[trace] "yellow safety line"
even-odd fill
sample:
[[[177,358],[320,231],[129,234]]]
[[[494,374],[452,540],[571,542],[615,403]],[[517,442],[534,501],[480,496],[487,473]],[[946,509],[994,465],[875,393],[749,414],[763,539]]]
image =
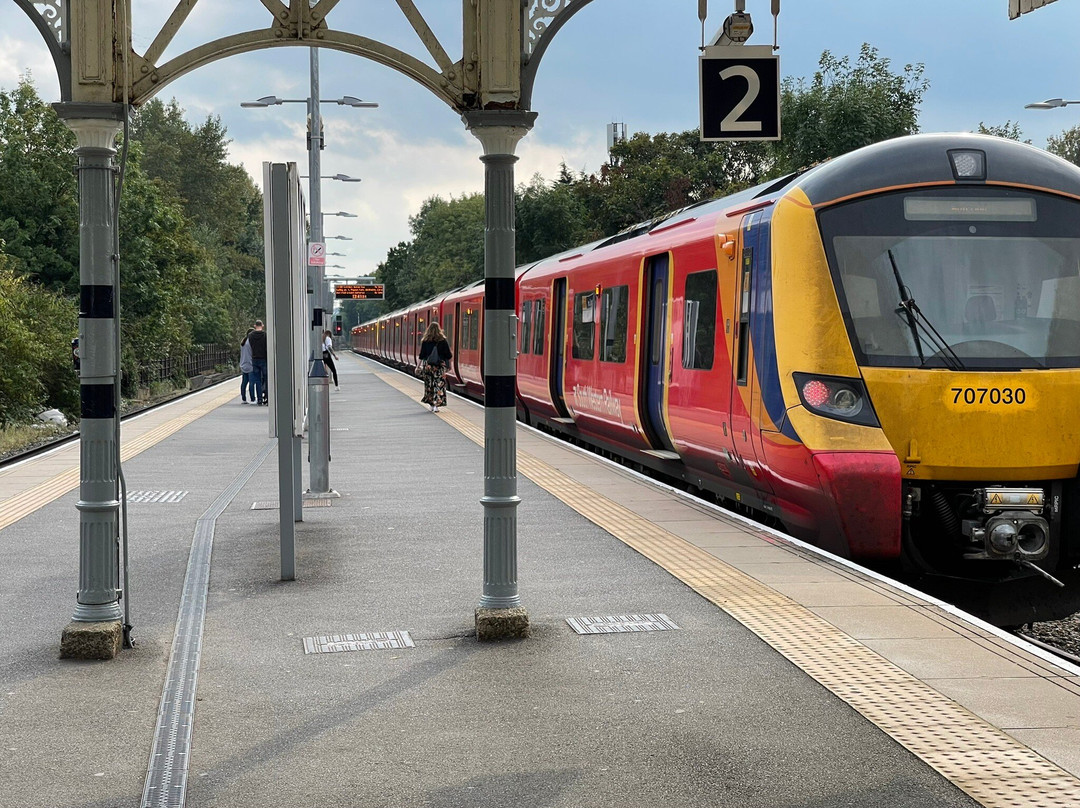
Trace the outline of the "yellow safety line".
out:
[[[80,468],[76,466],[62,471],[51,478],[21,492],[0,503],[0,530],[18,521],[43,506],[78,487],[80,480]],[[235,389],[205,402],[149,430],[145,433],[121,444],[121,462],[126,461],[165,439],[189,424],[236,397]]]
[[[671,573],[727,613],[963,791],[988,808],[1055,808],[1080,806],[1080,780],[889,661],[801,605],[678,536],[596,492],[530,454],[518,450],[517,466],[528,478],[621,541]],[[447,409],[441,419],[478,444],[484,445],[483,428]],[[375,372],[385,383],[411,396],[416,390],[403,384],[403,377]]]

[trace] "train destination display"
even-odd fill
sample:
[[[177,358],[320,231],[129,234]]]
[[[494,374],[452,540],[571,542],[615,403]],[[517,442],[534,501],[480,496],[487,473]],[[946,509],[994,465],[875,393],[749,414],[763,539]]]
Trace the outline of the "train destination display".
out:
[[[373,300],[380,300],[384,299],[384,284],[339,284],[334,286],[336,299]]]

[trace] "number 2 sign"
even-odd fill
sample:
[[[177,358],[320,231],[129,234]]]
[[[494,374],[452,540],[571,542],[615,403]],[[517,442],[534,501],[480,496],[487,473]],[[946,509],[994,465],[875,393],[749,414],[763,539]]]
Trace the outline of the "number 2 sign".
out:
[[[780,97],[778,56],[772,55],[770,47],[734,46],[716,46],[706,48],[700,60],[701,139],[705,141],[730,140],[778,140],[780,136]]]

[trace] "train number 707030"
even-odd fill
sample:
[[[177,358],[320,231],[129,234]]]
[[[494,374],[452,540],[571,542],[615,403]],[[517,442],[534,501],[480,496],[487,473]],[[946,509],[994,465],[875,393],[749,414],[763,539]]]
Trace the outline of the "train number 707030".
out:
[[[1027,400],[1027,393],[1024,387],[954,387],[949,389],[953,396],[952,404],[981,405],[985,404],[996,405],[1024,405]]]

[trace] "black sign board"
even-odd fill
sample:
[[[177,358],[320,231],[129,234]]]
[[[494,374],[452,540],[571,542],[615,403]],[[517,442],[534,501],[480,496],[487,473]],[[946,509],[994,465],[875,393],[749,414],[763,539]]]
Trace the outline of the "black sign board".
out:
[[[335,299],[378,300],[384,299],[384,284],[341,284],[335,286]]]
[[[701,138],[706,141],[723,140],[778,140],[780,136],[780,94],[778,57],[773,55],[767,47],[732,46],[707,48],[700,60],[701,124]]]

